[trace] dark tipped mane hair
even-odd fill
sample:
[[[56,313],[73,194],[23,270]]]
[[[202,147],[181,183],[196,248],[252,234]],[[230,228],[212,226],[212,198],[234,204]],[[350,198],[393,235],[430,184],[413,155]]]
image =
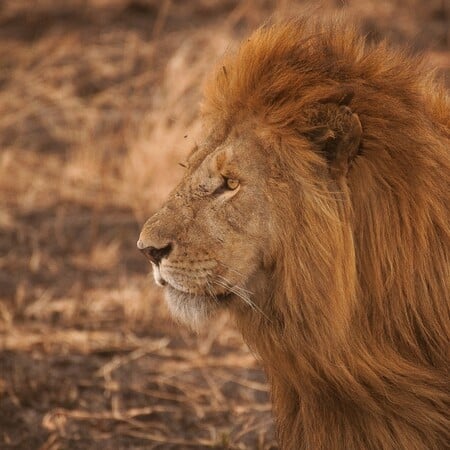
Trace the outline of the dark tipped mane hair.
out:
[[[274,212],[274,262],[272,291],[260,302],[271,321],[257,314],[239,315],[236,320],[247,342],[260,356],[269,377],[281,448],[295,450],[444,449],[450,446],[449,354],[450,228],[450,107],[446,88],[437,82],[422,60],[383,44],[368,44],[355,27],[344,20],[306,17],[259,28],[238,50],[226,55],[206,84],[203,111],[206,132],[219,141],[235,126],[249,123],[283,171],[277,180],[269,180]],[[343,133],[340,104],[358,118],[362,131],[357,149],[348,161],[348,171],[334,179],[326,169],[336,156],[328,143]]]

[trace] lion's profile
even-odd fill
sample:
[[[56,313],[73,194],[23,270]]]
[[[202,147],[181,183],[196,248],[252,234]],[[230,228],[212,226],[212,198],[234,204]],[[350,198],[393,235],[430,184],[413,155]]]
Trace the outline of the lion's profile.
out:
[[[446,91],[428,75],[422,63],[382,44],[368,45],[348,23],[303,18],[259,29],[235,52],[225,57],[207,83],[203,105],[204,139],[189,157],[186,175],[161,210],[145,223],[137,245],[152,262],[156,281],[166,286],[168,303],[175,316],[193,325],[203,323],[219,308],[231,310],[248,344],[260,355],[270,380],[281,448],[318,450],[447,449],[450,441],[448,374],[450,263],[450,107]]]

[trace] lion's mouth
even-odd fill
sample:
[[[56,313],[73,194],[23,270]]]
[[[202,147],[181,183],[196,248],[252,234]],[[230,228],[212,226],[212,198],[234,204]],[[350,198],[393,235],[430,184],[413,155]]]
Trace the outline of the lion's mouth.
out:
[[[209,297],[213,299],[213,300],[219,303],[224,303],[230,301],[234,294],[230,292],[223,292],[225,293],[215,294],[212,296]]]
[[[191,287],[171,277],[164,277],[161,273],[160,267],[153,264],[153,273],[156,283],[160,286],[165,288],[168,294],[179,299],[184,299],[184,301],[194,300],[198,302],[203,300],[218,304],[220,304],[230,300],[233,295],[232,291],[223,286],[220,292],[216,292],[209,287],[209,283],[207,281],[205,287],[198,285]]]
[[[165,280],[160,284],[163,285],[168,292],[169,295],[174,295],[179,298],[180,297],[184,297],[187,302],[190,299],[194,299],[198,301],[203,300],[222,304],[230,300],[233,296],[233,292],[228,292],[216,293],[210,292],[194,293],[179,289],[171,284]]]

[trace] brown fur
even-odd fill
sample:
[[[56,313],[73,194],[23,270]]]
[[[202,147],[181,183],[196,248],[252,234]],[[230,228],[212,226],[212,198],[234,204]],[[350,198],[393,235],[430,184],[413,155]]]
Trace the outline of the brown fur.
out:
[[[430,77],[421,61],[382,45],[369,46],[351,26],[338,20],[328,21],[304,18],[258,29],[236,52],[226,56],[206,86],[203,112],[206,139],[198,151],[194,151],[186,180],[190,180],[213,149],[229,147],[259,168],[266,195],[247,207],[248,226],[252,230],[253,248],[241,243],[241,255],[251,255],[239,273],[249,274],[244,285],[252,290],[258,311],[236,301],[228,305],[250,347],[261,357],[270,381],[280,443],[283,449],[333,450],[390,449],[448,449],[450,438],[448,367],[450,328],[449,305],[450,277],[450,150],[450,108],[445,89]],[[169,200],[171,214],[186,217],[179,194]],[[230,206],[244,198],[246,185],[242,182],[242,190],[225,204],[230,218],[236,213]],[[159,225],[151,218],[140,237],[147,240]],[[183,230],[173,231],[170,240],[186,232],[180,242],[186,242],[192,230],[186,221]],[[238,232],[226,252],[234,255]],[[215,259],[226,258],[217,241]],[[252,209],[261,226],[254,225],[248,211]],[[197,252],[212,253],[211,244],[206,251],[196,242]],[[195,211],[195,196],[191,195],[190,211]],[[176,192],[187,192],[185,180]],[[241,235],[247,229],[233,222]],[[195,222],[197,214],[188,216]]]

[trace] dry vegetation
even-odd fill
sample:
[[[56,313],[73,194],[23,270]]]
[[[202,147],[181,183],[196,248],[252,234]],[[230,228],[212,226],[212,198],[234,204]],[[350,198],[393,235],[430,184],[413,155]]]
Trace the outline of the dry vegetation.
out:
[[[219,319],[198,337],[172,323],[148,275],[149,266],[134,248],[140,225],[155,210],[183,171],[178,166],[194,143],[199,131],[197,116],[200,87],[203,75],[221,53],[276,10],[300,2],[261,0],[64,0],[3,0],[0,4],[0,449],[136,449],[205,448],[262,449],[275,448],[269,400],[263,372],[225,316]],[[450,67],[449,11],[445,0],[323,1],[321,8],[346,8],[361,19],[370,39],[388,35],[391,39],[427,51],[432,61],[448,74]]]

